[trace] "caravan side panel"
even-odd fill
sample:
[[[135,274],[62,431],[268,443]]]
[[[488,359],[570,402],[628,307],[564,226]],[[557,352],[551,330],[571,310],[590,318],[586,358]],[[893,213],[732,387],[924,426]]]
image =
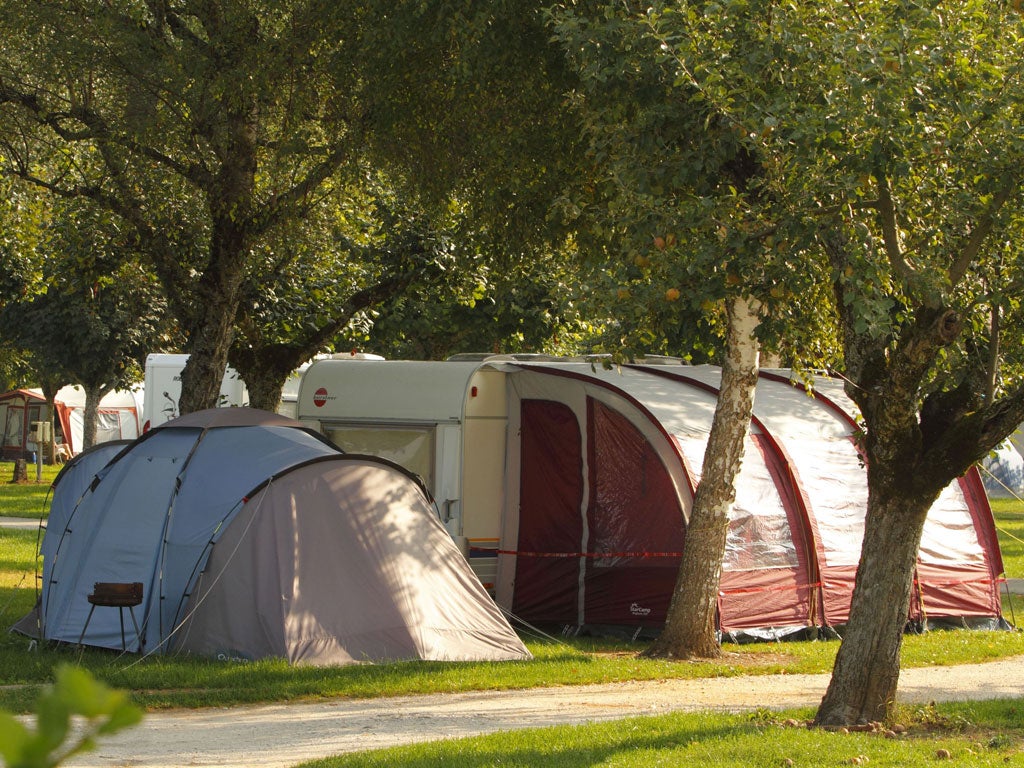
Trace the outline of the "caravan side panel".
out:
[[[461,524],[460,535],[474,570],[488,589],[495,589],[497,577],[497,554],[504,510],[506,467],[506,437],[509,423],[507,407],[505,374],[494,370],[479,370],[472,379],[467,397],[461,444],[455,447],[455,455],[462,457],[459,471],[461,486],[460,501],[456,512]],[[448,466],[457,467],[459,462],[447,461]]]

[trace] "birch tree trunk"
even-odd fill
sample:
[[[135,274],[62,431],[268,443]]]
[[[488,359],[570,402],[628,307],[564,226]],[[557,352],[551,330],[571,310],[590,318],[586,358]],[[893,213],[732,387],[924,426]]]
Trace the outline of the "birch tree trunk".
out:
[[[754,334],[758,325],[758,305],[752,298],[733,299],[728,309],[729,324],[726,355],[715,413],[687,529],[679,573],[663,631],[643,655],[658,658],[715,658],[721,653],[717,632],[717,600],[731,508],[735,499],[735,480],[740,471],[752,410],[759,369],[759,344]]]
[[[96,444],[98,425],[98,414],[100,401],[109,390],[103,387],[84,386],[86,398],[83,414],[83,445],[74,447],[80,451],[90,448]]]

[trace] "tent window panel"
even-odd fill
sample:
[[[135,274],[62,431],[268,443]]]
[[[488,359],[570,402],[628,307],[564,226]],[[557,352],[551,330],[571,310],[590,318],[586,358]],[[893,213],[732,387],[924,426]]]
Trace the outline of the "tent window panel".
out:
[[[124,410],[117,410],[119,439],[133,439],[138,437],[138,420],[135,412]]]
[[[940,564],[958,563],[982,566],[987,560],[984,548],[979,540],[972,517],[958,483],[954,482],[947,487],[930,509],[923,529],[918,559],[923,563]]]
[[[684,537],[684,516],[676,491],[667,470],[650,442],[623,414],[592,398],[588,404],[590,419],[589,442],[592,496],[588,515],[591,553],[606,556],[590,558],[587,563],[585,621],[598,624],[657,624],[664,620],[677,575]]]
[[[97,414],[97,422],[96,439],[96,443],[122,439],[120,417],[116,411],[99,411]]]
[[[763,456],[753,438],[748,438],[740,476],[737,482],[737,497],[731,513],[723,566],[725,570],[757,570],[767,568],[796,568],[799,564],[799,559],[786,509],[767,462],[758,459]]]
[[[676,568],[679,562],[673,558],[620,558],[613,553],[626,552],[681,552],[683,544],[684,516],[671,478],[651,444],[622,414],[597,401],[592,400],[591,464],[593,477],[593,496],[589,512],[590,536],[590,552],[609,553],[610,557],[592,560],[593,567],[627,566]]]
[[[20,408],[10,407],[7,410],[7,418],[4,431],[4,445],[11,447],[21,447],[24,423],[24,409]]]
[[[684,457],[692,475],[692,481],[695,487],[700,482],[704,454],[708,436],[704,433],[689,433],[675,432],[672,436]]]
[[[345,452],[371,455],[391,460],[420,477],[431,491],[435,492],[434,461],[434,427],[402,427],[325,424],[324,431],[327,437]]]
[[[859,561],[864,531],[867,497],[867,482],[866,473],[849,438],[816,441],[800,452],[789,446],[810,503],[820,543],[819,548],[826,567],[856,566]]]

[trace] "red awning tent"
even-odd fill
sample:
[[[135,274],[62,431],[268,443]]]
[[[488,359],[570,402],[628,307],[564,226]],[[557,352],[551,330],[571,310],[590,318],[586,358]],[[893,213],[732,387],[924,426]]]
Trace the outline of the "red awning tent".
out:
[[[717,400],[721,369],[656,358],[640,364],[604,367],[601,360],[481,355],[446,361],[319,360],[304,373],[296,402],[298,418],[347,450],[387,457],[422,477],[437,500],[447,529],[464,547],[477,574],[503,608],[528,622],[575,627],[607,625],[654,629],[664,623]],[[771,637],[830,630],[847,622],[868,497],[866,472],[856,446],[857,410],[838,379],[813,377],[813,395],[787,371],[762,371],[729,529],[718,602],[719,626],[725,634]],[[910,616],[921,626],[950,622],[982,627],[1002,624],[999,590],[1003,569],[989,504],[976,469],[944,491],[930,511],[921,544]]]
[[[683,520],[688,519],[714,411],[721,371],[711,366],[628,366],[607,371],[587,363],[494,365],[507,373],[509,427],[506,456],[506,494],[496,587],[497,601],[525,620],[578,626],[597,625],[659,626],[665,618],[685,540]],[[730,526],[718,601],[720,630],[727,635],[770,637],[842,625],[847,619],[862,538],[867,496],[867,476],[855,443],[856,409],[836,379],[814,378],[813,396],[784,370],[761,374]],[[944,491],[929,513],[920,550],[910,614],[922,627],[947,622],[977,626],[1001,624],[1000,582],[1003,569],[990,508],[976,469]]]
[[[49,408],[40,389],[21,388],[0,394],[0,430],[2,458],[6,460],[29,457],[36,448],[30,433],[32,422],[49,420]],[[101,400],[98,415],[99,420],[97,442],[136,438],[139,434],[139,421],[142,411],[142,392],[117,390],[108,394]],[[56,443],[67,445],[72,456],[83,449],[83,416],[85,404],[85,392],[80,386],[66,386],[58,391],[55,400],[55,415]]]

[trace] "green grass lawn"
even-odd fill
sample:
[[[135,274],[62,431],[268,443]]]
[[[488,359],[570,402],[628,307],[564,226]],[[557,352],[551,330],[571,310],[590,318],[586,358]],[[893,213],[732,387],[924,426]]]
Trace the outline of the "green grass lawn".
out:
[[[281,659],[248,663],[226,663],[208,659],[168,656],[140,657],[58,644],[33,649],[24,635],[2,633],[0,645],[0,707],[20,712],[27,711],[41,686],[51,681],[53,667],[62,662],[78,663],[111,686],[132,691],[135,701],[149,708],[219,706],[247,703],[345,697],[369,697],[420,693],[523,688],[548,685],[605,683],[635,679],[693,678],[772,673],[823,673],[831,670],[839,642],[827,641],[726,645],[724,657],[713,662],[679,663],[638,658],[643,644],[585,638],[564,639],[527,634],[523,637],[536,658],[529,662],[495,663],[457,663],[415,662],[330,668],[291,667]],[[901,661],[907,667],[980,661],[1024,654],[1024,632],[974,632],[963,630],[906,636]],[[0,529],[0,625],[8,627],[31,610],[36,597],[35,566],[37,530]]]
[[[990,503],[992,507],[1006,576],[1010,578],[1024,578],[1024,502],[1016,499],[992,499]]]
[[[29,483],[12,483],[14,472],[14,462],[0,462],[0,516],[10,516],[36,518],[45,517],[48,512],[50,485],[63,465],[42,465],[41,478],[37,481],[37,465],[30,464],[28,468]]]
[[[302,768],[423,768],[456,765],[465,768],[498,766],[558,768],[684,766],[723,768],[860,765],[883,768],[938,764],[961,766],[992,766],[1019,765],[1024,758],[1021,743],[1024,732],[1024,707],[1015,700],[905,708],[899,714],[899,732],[827,732],[802,726],[810,711],[763,712],[741,715],[701,712],[628,719],[583,726],[566,726],[529,730],[356,753],[303,763]]]

